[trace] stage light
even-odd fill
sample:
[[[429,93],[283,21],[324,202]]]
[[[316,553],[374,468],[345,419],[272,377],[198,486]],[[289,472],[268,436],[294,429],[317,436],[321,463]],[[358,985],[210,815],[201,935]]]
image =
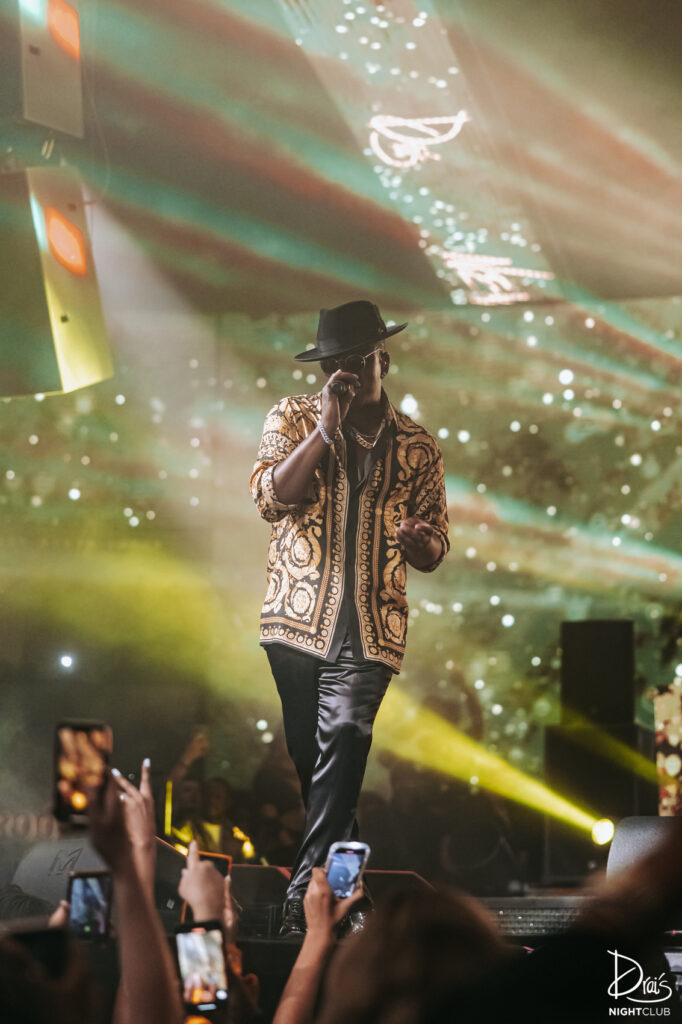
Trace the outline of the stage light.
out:
[[[8,14],[2,32],[8,38],[0,67],[0,109],[20,125],[24,122],[82,138],[84,134],[84,118],[80,28],[78,8],[80,0],[19,0],[15,15]],[[25,144],[22,139],[14,149],[22,164],[33,164],[33,144],[20,157],[18,151]],[[17,59],[7,60],[8,53],[14,53]],[[11,2],[3,4],[5,9],[13,7]]]
[[[615,830],[614,824],[611,820],[603,818],[595,822],[592,829],[592,838],[595,844],[602,846],[608,844],[613,838]]]
[[[59,263],[72,273],[82,276],[87,275],[88,269],[84,238],[80,229],[73,224],[52,207],[48,207],[45,211],[45,219],[48,243],[50,250]]]
[[[74,660],[73,655],[65,654],[60,657],[60,664],[63,668],[68,669],[72,668],[74,664]]]
[[[81,181],[76,173],[65,168],[33,167],[3,175],[0,193],[0,303],[6,328],[0,341],[0,394],[7,396],[65,393],[102,381],[113,374],[113,366],[89,239]]]
[[[80,26],[78,13],[75,8],[64,0],[48,0],[47,18],[48,28],[53,39],[64,51],[75,59],[79,61],[81,53]]]
[[[46,0],[20,0],[19,6],[21,13],[27,15],[30,19],[36,23],[44,25],[46,20]]]

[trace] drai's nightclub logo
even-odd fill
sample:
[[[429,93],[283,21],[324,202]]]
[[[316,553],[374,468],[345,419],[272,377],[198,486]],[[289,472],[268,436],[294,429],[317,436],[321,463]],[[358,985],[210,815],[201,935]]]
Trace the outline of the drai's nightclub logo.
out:
[[[609,1016],[668,1017],[671,1013],[670,1003],[674,997],[674,988],[665,972],[655,975],[646,975],[643,968],[637,960],[615,950],[608,953],[613,957],[613,979],[608,988],[608,995],[621,1005],[609,1006]]]

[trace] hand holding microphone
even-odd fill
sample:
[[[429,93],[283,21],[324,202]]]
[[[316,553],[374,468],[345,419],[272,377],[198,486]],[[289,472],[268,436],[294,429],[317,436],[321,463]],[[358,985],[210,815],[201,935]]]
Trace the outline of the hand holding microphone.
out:
[[[330,376],[322,392],[322,420],[327,436],[333,437],[340,425],[344,420],[360,386],[360,381],[357,375],[348,371],[338,370]]]

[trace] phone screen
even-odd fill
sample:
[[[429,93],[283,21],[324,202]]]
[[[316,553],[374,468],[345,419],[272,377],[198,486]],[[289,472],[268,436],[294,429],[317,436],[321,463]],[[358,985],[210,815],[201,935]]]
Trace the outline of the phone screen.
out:
[[[340,899],[350,896],[354,892],[366,858],[365,850],[339,849],[331,852],[327,868],[327,878],[330,886],[335,895]]]
[[[177,953],[184,1001],[186,1006],[203,1010],[214,1009],[227,999],[227,976],[224,957],[223,936],[219,927],[206,927],[199,924],[188,930],[176,933]]]
[[[108,931],[112,886],[111,876],[107,871],[88,874],[76,874],[71,876],[68,900],[70,904],[70,926],[75,933],[84,938],[99,938],[107,935]]]
[[[63,722],[57,728],[55,741],[55,815],[58,820],[82,824],[87,818],[87,788],[101,786],[112,750],[113,740],[111,728],[102,723],[92,722]]]

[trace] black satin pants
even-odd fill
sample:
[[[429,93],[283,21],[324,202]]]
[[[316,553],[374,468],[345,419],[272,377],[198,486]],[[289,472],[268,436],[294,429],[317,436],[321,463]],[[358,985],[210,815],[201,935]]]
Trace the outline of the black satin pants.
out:
[[[304,834],[291,874],[287,897],[303,897],[314,868],[324,864],[329,847],[334,841],[347,840],[357,834],[355,815],[371,742],[373,724],[392,673],[379,662],[356,659],[347,636],[335,663],[325,662],[281,644],[270,644],[265,647],[282,704],[286,742],[300,780],[306,814]]]

